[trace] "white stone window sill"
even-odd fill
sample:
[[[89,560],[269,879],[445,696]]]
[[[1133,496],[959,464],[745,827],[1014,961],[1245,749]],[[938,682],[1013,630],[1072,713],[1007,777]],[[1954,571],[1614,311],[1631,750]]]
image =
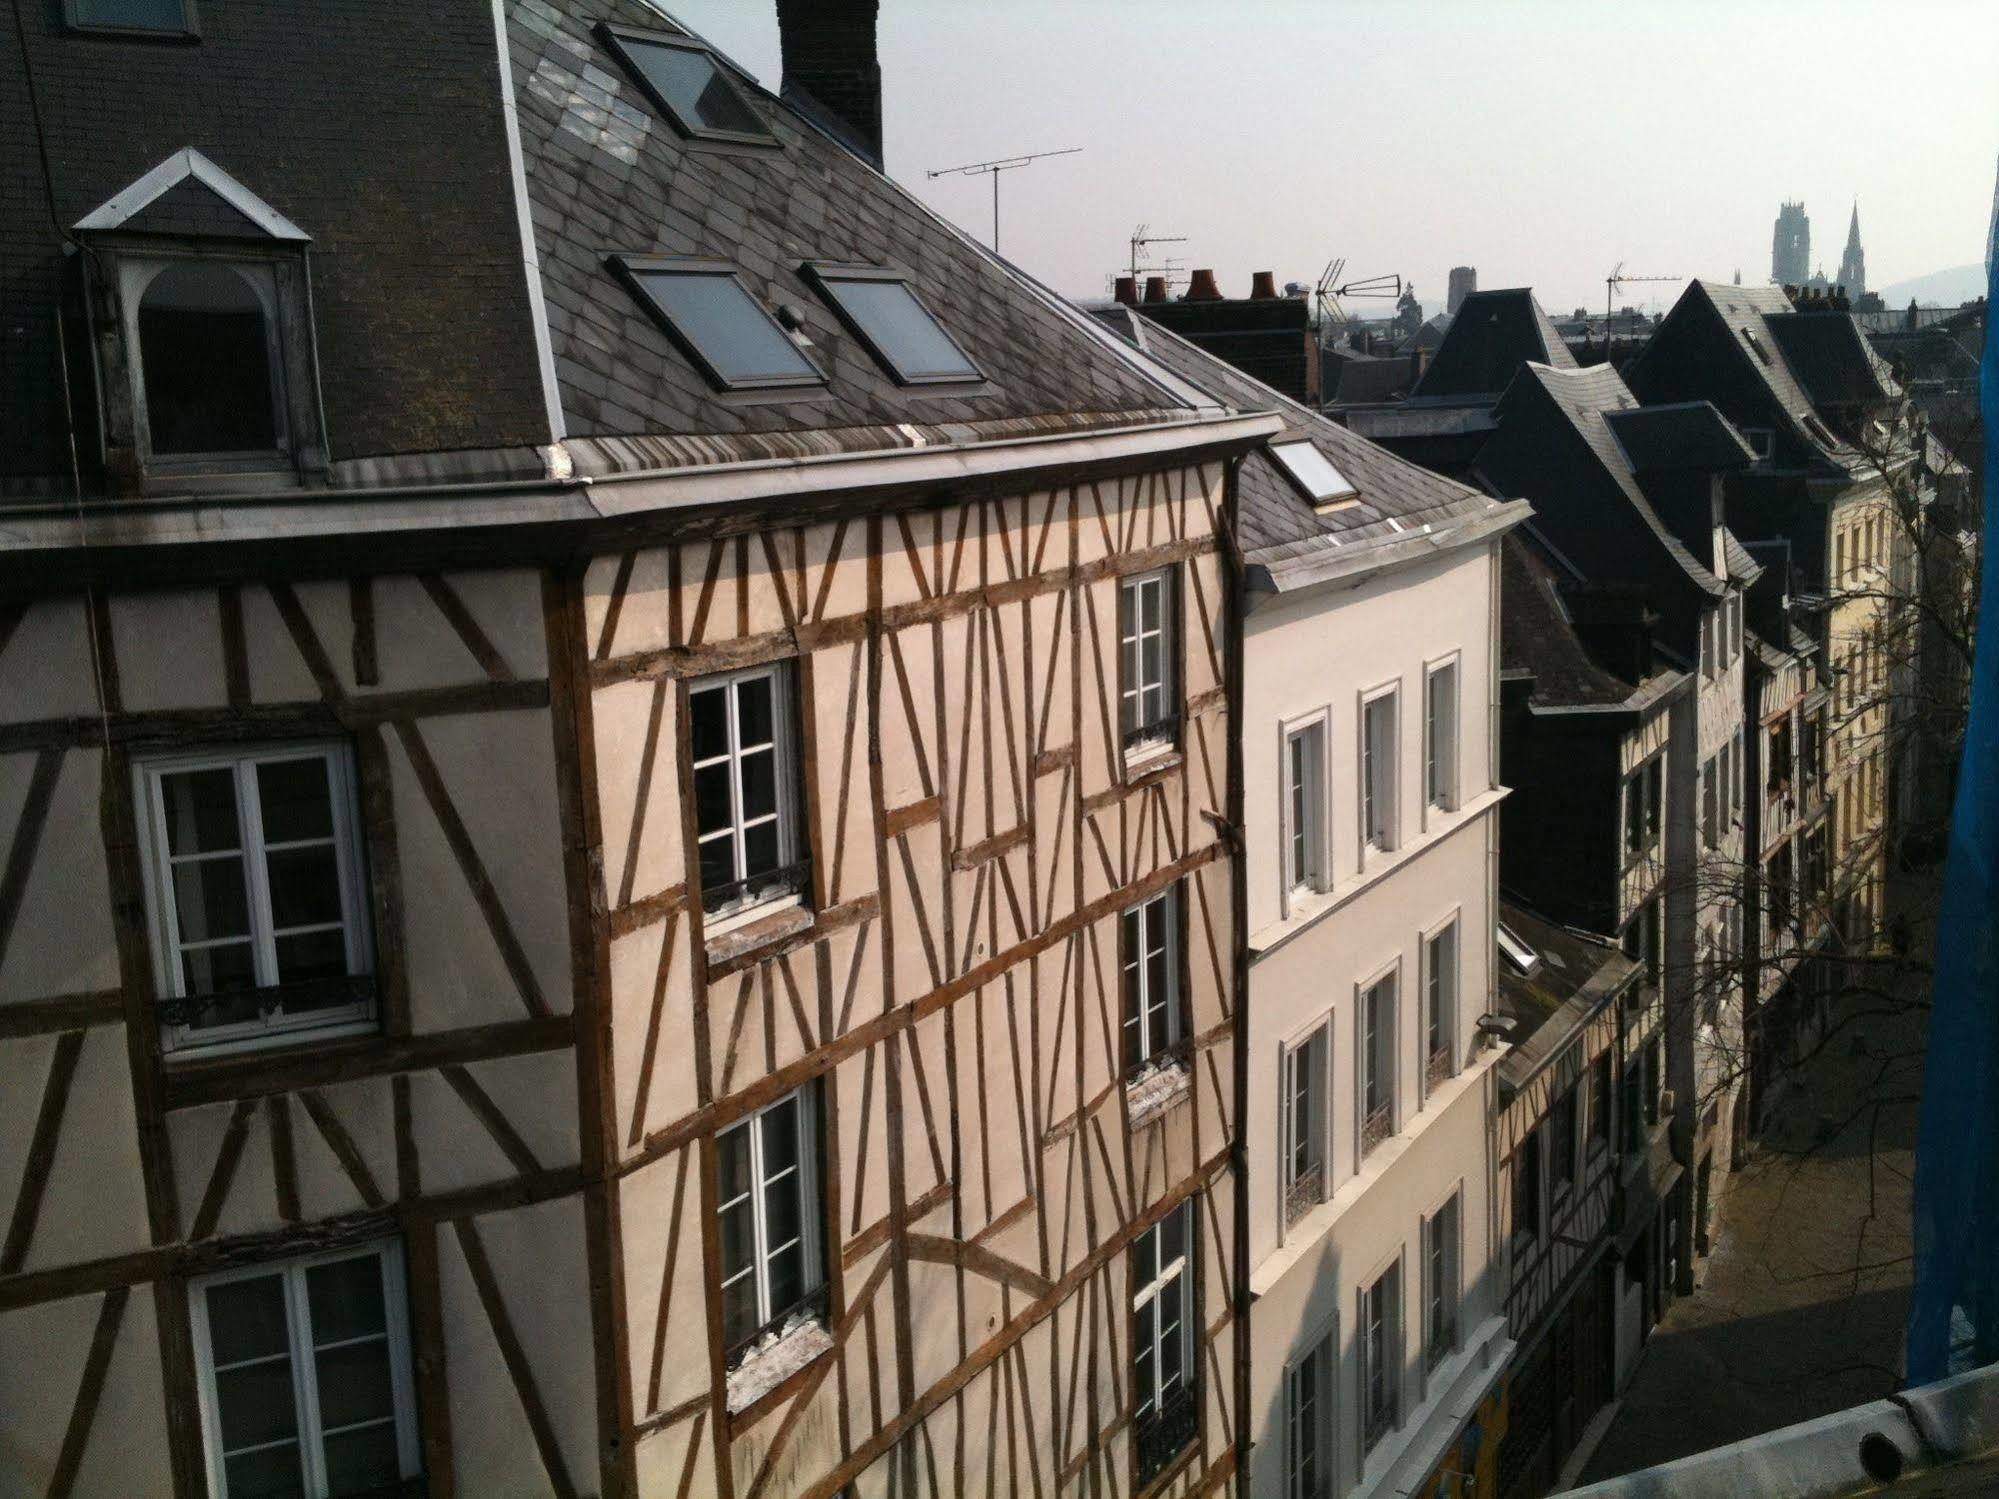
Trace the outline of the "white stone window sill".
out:
[[[754,1347],[726,1377],[726,1404],[731,1415],[742,1411],[835,1346],[829,1330],[817,1318],[808,1318]]]
[[[1191,1073],[1185,1064],[1176,1059],[1153,1065],[1126,1081],[1127,1106],[1130,1123],[1134,1127],[1162,1113],[1191,1093]]]

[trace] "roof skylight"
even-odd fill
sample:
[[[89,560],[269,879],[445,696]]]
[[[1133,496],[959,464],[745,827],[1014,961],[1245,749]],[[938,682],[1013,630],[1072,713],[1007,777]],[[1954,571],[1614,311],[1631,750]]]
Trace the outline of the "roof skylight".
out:
[[[1291,477],[1317,505],[1339,500],[1355,495],[1358,490],[1323,453],[1309,441],[1296,440],[1273,444],[1270,451]]]
[[[1531,975],[1539,964],[1540,956],[1536,951],[1502,923],[1495,923],[1498,946],[1510,965],[1523,977]]]
[[[824,375],[744,285],[728,262],[612,257],[613,266],[666,331],[718,389],[774,387],[824,384]]]
[[[694,40],[606,25],[599,26],[600,37],[622,61],[654,105],[685,135],[702,139],[762,143],[775,141],[765,120],[732,81],[713,54]]]
[[[843,322],[898,382],[904,385],[972,381],[984,378],[980,369],[920,301],[900,273],[880,267],[807,264],[804,272],[817,284]]]

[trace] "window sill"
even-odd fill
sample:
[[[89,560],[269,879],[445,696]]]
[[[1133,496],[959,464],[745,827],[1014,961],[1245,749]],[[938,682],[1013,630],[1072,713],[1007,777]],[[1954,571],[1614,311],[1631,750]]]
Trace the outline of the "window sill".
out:
[[[774,908],[756,908],[727,918],[720,931],[705,933],[704,950],[707,966],[712,969],[811,929],[815,921],[814,913],[802,902],[794,902]]]
[[[807,1319],[746,1355],[726,1377],[726,1407],[732,1416],[740,1415],[836,1346],[826,1326],[815,1317]]]
[[[1163,1113],[1191,1094],[1191,1074],[1186,1064],[1176,1059],[1150,1065],[1126,1081],[1126,1098],[1129,1121],[1134,1128]]]
[[[1124,752],[1123,761],[1124,780],[1127,786],[1141,780],[1167,772],[1180,766],[1184,760],[1179,747],[1173,741],[1164,739],[1131,747]]]
[[[288,1049],[320,1048],[330,1043],[349,1043],[381,1035],[381,1020],[373,1014],[315,1025],[306,1025],[210,1041],[195,1039],[162,1048],[162,1065],[173,1072],[190,1072],[211,1063],[227,1064],[250,1055],[259,1056]]]

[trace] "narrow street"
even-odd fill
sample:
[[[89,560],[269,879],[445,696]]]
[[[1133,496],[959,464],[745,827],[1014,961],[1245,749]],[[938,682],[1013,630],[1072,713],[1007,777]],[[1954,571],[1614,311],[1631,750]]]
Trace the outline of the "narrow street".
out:
[[[1701,1287],[1672,1306],[1642,1355],[1636,1374],[1580,1482],[1609,1478],[1875,1399],[1898,1387],[1911,1266],[1909,1217],[1922,1025],[1921,1013],[1849,1026],[1794,1075],[1789,1095],[1717,1209],[1714,1250],[1700,1270]]]

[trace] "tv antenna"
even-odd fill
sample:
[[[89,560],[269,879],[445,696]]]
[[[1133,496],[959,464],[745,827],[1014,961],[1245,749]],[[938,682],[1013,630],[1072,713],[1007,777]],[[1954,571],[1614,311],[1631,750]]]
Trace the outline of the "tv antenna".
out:
[[[999,199],[1000,173],[1007,170],[1024,167],[1039,159],[1080,152],[1083,147],[1052,150],[927,171],[926,176],[933,179],[945,175],[990,175],[992,179],[993,207],[993,249],[997,254],[999,246]]]
[[[1129,271],[1135,283],[1140,271],[1159,271],[1171,276],[1178,266],[1178,260],[1169,256],[1160,266],[1140,266],[1140,255],[1152,245],[1170,243],[1184,243],[1188,237],[1176,235],[1148,235],[1149,224],[1139,223],[1130,237],[1130,254]]]
[[[1319,321],[1322,327],[1330,320],[1334,322],[1346,322],[1347,317],[1339,302],[1340,297],[1387,299],[1400,297],[1403,287],[1400,274],[1384,274],[1341,283],[1346,263],[1344,257],[1336,257],[1329,261],[1315,288],[1315,298]]]
[[[1620,261],[1606,279],[1606,318],[1605,335],[1608,340],[1610,333],[1610,319],[1612,315],[1612,298],[1616,288],[1622,284],[1648,282],[1676,282],[1684,280],[1683,276],[1622,275],[1624,262]]]

